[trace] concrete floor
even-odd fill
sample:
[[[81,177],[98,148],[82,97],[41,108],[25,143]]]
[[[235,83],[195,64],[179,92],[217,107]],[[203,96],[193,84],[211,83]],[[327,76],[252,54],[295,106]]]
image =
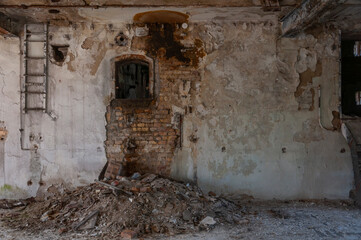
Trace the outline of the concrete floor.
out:
[[[144,239],[169,239],[173,240],[204,239],[210,240],[215,239],[361,239],[361,210],[353,206],[350,202],[340,201],[277,202],[273,201],[270,202],[255,202],[242,204],[244,213],[245,223],[231,226],[220,223],[212,230],[208,232],[200,232],[174,236],[154,236]],[[40,239],[109,239],[105,237],[102,237],[102,233],[98,232],[68,233],[64,235],[60,235],[56,230],[45,230],[39,233],[32,233],[28,230],[13,230],[0,225],[0,239],[4,240],[13,239],[27,239],[31,240]]]

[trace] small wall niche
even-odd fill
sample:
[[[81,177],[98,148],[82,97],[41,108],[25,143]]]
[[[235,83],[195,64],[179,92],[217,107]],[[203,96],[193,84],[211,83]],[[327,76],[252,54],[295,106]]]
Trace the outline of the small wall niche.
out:
[[[68,51],[69,45],[51,45],[51,49],[50,58],[51,62],[60,66],[63,65],[64,62],[66,58]]]

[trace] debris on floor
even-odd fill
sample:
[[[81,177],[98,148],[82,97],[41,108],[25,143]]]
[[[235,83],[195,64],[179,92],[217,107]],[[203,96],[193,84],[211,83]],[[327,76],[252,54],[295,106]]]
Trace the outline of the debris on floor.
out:
[[[152,234],[160,234],[173,235],[211,229],[216,225],[245,223],[246,219],[242,216],[241,209],[231,201],[218,197],[214,193],[206,195],[196,186],[182,183],[163,178],[153,174],[136,174],[131,177],[119,177],[115,180],[101,181],[69,191],[42,201],[28,201],[25,208],[24,207],[19,211],[9,211],[1,214],[1,221],[7,226],[20,229],[29,229],[29,231],[40,231],[46,229],[58,229],[59,234],[67,232],[89,231],[102,237],[119,237],[131,239]]]

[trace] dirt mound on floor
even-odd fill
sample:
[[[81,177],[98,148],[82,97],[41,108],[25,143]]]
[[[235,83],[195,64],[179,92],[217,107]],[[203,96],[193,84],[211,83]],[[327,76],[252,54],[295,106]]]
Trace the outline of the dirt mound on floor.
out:
[[[232,224],[244,221],[241,215],[239,207],[233,203],[220,197],[216,197],[213,193],[205,195],[198,187],[190,184],[185,184],[163,178],[153,174],[146,174],[142,176],[136,173],[131,178],[121,177],[116,180],[98,182],[70,191],[66,191],[62,194],[43,201],[32,201],[13,203],[7,202],[8,206],[15,207],[2,215],[2,222],[11,227],[40,231],[45,229],[54,228],[58,229],[59,233],[74,231],[88,231],[102,237],[115,237],[119,236],[129,238],[157,233],[173,235],[181,233],[198,231],[204,229],[209,229],[218,224]]]

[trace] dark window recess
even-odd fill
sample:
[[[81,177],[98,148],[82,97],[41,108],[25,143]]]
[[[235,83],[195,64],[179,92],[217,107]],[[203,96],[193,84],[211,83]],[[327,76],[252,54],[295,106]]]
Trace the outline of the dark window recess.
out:
[[[143,99],[150,98],[149,87],[149,64],[145,62],[141,61],[119,61],[121,62],[116,62],[115,67],[116,75],[115,73],[116,83],[115,85],[116,89],[116,98],[121,99]]]
[[[361,50],[360,41],[350,40],[342,40],[342,63],[341,67],[342,81],[341,87],[342,105],[342,111],[343,115],[354,116],[361,116],[361,59],[360,55]]]

